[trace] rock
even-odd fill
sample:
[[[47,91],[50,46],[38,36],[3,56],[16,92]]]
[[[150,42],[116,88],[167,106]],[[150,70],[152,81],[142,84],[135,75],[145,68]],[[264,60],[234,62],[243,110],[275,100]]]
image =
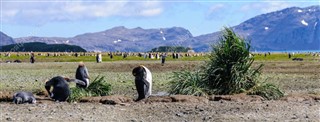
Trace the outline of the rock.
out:
[[[290,118],[292,119],[298,119],[298,117],[297,116],[293,116],[293,117]]]
[[[183,116],[183,113],[176,113],[176,116],[181,117]]]
[[[6,120],[8,121],[12,121],[12,118],[11,117],[7,117]]]

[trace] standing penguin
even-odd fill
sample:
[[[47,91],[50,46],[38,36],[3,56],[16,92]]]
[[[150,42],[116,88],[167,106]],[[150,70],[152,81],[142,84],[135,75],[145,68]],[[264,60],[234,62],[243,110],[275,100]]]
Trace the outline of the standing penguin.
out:
[[[50,96],[50,97],[56,101],[66,101],[68,97],[69,97],[71,92],[69,87],[68,82],[75,82],[76,84],[80,84],[85,85],[85,82],[75,79],[73,79],[65,78],[61,76],[58,76],[54,77],[50,80],[46,82],[45,87],[45,88]],[[51,87],[53,87],[53,89],[51,92]]]
[[[101,53],[98,53],[96,56],[96,61],[97,63],[101,63],[102,61],[102,57]]]
[[[144,66],[140,65],[140,66],[134,68],[132,72],[133,76],[135,76],[135,84],[138,94],[138,98],[135,100],[138,101],[142,99],[146,98],[150,96],[152,92],[152,75],[149,69]]]
[[[35,57],[34,53],[31,53],[30,62],[33,63],[35,62]]]
[[[29,92],[18,92],[14,94],[13,97],[13,102],[16,104],[30,103],[35,104],[36,102],[36,100],[33,94]]]
[[[78,86],[77,87],[83,88],[87,88],[89,85],[89,75],[88,70],[84,64],[85,63],[80,62],[80,63],[76,71],[76,77],[75,75],[76,79],[77,79],[82,81],[86,83],[83,85],[79,84],[75,84]]]

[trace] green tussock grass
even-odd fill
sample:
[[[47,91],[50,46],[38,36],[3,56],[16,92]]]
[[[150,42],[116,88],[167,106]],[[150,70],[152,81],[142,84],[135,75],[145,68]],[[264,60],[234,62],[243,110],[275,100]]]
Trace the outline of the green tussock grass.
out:
[[[262,96],[262,97],[267,99],[268,100],[278,99],[284,96],[284,94],[279,88],[279,87],[273,84],[264,82],[260,84],[256,84],[251,90],[247,91],[247,94],[250,95],[257,95]]]
[[[249,94],[255,95],[259,95],[267,99],[277,99],[283,96],[282,92],[279,88],[272,84],[259,81],[259,77],[261,73],[262,65],[258,65],[255,69],[252,65],[255,59],[250,55],[250,44],[244,39],[235,34],[230,28],[225,28],[218,44],[212,46],[212,51],[209,57],[209,60],[204,64],[200,70],[192,73],[190,72],[180,72],[174,73],[171,82],[171,89],[170,93],[175,94],[200,95],[213,94],[226,95],[244,93],[250,91]]]
[[[186,71],[183,71],[179,72],[174,72],[172,77],[171,78],[171,83],[170,81],[171,87],[169,92],[172,94],[182,94],[187,95],[202,96],[206,96],[207,94],[204,90],[202,84],[201,83],[202,79],[201,72],[198,71],[194,72]]]
[[[101,96],[105,96],[110,94],[112,88],[110,83],[109,83],[105,80],[103,76],[101,77],[99,76],[94,79],[94,81],[87,87],[89,88],[84,88],[72,87],[71,90],[71,94],[69,98],[68,97],[68,102],[73,102],[78,101],[83,97],[90,97]]]

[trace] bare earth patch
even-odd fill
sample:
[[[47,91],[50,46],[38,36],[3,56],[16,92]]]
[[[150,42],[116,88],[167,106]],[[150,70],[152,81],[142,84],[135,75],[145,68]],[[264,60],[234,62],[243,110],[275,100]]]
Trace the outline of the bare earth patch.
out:
[[[275,121],[318,121],[320,118],[320,95],[299,95],[299,94],[284,96],[281,100],[271,101],[266,101],[262,98],[258,96],[252,96],[240,94],[238,95],[216,95],[208,98],[184,95],[162,96],[152,96],[147,99],[142,100],[138,102],[134,102],[132,98],[120,95],[116,95],[99,97],[89,97],[81,99],[80,103],[54,102],[47,97],[43,96],[37,96],[37,104],[24,104],[16,105],[11,102],[0,102],[0,114],[1,118],[0,121]],[[1,92],[0,97],[5,96],[1,100],[10,96],[13,96],[8,93]]]

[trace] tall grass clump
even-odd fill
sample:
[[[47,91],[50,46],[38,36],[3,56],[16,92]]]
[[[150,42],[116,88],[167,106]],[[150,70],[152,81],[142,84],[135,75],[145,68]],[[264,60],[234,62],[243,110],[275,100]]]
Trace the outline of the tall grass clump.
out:
[[[99,77],[99,76],[95,78],[92,83],[91,82],[87,88],[81,88],[75,87],[71,88],[71,94],[68,99],[69,102],[73,102],[78,101],[83,97],[88,97],[101,96],[105,96],[110,94],[112,88],[110,83],[109,83],[105,80],[103,76],[101,77]]]
[[[212,51],[209,57],[209,61],[206,62],[206,64],[203,68],[205,73],[204,78],[204,82],[208,87],[210,93],[217,94],[231,94],[240,93],[250,89],[255,85],[257,81],[257,77],[259,76],[261,71],[262,65],[255,69],[251,67],[254,60],[254,58],[250,56],[250,45],[242,38],[238,36],[229,28],[225,28],[222,35],[219,39],[219,44],[212,46]]]
[[[275,85],[267,83],[259,82],[259,77],[261,73],[262,65],[257,66],[259,67],[253,68],[252,66],[254,59],[250,54],[250,44],[244,39],[235,34],[230,28],[226,28],[222,31],[222,35],[219,39],[219,43],[216,45],[212,45],[212,51],[209,58],[201,68],[199,73],[190,73],[180,72],[174,73],[173,77],[171,80],[171,94],[194,94],[199,95],[198,91],[204,92],[207,94],[214,94],[225,95],[242,93],[246,92],[249,94],[253,94],[260,95],[269,99],[276,99],[284,95]]]
[[[201,72],[199,71],[193,72],[187,71],[183,71],[181,72],[174,72],[172,77],[171,77],[172,79],[170,83],[171,83],[170,93],[173,94],[181,94],[188,95],[201,96],[205,96],[206,94],[206,93],[203,88],[205,86],[201,86],[205,84],[201,84],[202,79]]]

